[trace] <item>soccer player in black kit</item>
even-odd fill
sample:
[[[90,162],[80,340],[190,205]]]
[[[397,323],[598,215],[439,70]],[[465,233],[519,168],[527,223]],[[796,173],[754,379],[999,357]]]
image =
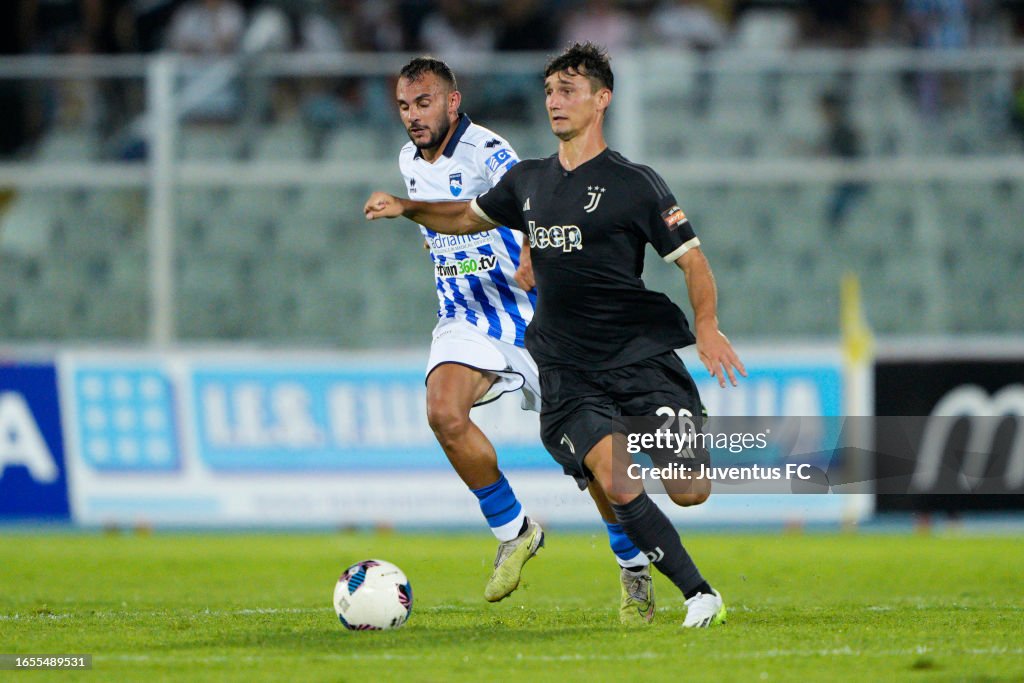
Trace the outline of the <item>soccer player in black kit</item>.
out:
[[[526,333],[526,345],[540,369],[542,399],[541,426],[543,444],[564,469],[583,486],[595,479],[613,505],[615,514],[630,539],[685,594],[687,608],[684,627],[706,627],[725,622],[726,611],[721,596],[703,578],[667,517],[626,473],[626,461],[613,455],[612,419],[621,416],[652,416],[667,408],[674,414],[699,416],[703,408],[694,381],[674,350],[696,342],[699,358],[722,387],[747,373],[726,337],[718,329],[715,281],[691,226],[662,178],[650,168],[631,162],[607,147],[603,135],[604,116],[612,98],[613,76],[605,51],[594,44],[574,44],[547,64],[545,74],[546,105],[552,129],[560,141],[557,154],[545,159],[521,161],[492,189],[470,202],[417,202],[374,192],[363,209],[367,219],[403,216],[443,234],[469,234],[504,224],[529,234],[538,298],[535,316]],[[695,337],[683,312],[664,295],[645,288],[641,278],[645,245],[650,242],[666,262],[675,263],[684,273],[695,322]],[[678,505],[700,504],[710,493],[710,483],[697,479],[688,490],[668,493]]]

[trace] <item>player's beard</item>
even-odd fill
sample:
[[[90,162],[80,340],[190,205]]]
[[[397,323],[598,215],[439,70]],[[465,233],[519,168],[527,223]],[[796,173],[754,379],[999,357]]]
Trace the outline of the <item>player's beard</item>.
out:
[[[563,142],[567,142],[577,136],[580,132],[578,128],[563,128],[560,130],[555,130],[555,122],[551,120],[550,124],[552,132],[557,138]],[[568,123],[563,119],[562,124]]]
[[[437,131],[431,131],[431,135],[429,139],[425,142],[420,143],[415,141],[412,137],[412,132],[408,131],[411,139],[416,147],[421,150],[429,150],[436,149],[445,138],[450,130],[450,123],[446,118],[440,123]],[[427,126],[426,130],[430,131]]]

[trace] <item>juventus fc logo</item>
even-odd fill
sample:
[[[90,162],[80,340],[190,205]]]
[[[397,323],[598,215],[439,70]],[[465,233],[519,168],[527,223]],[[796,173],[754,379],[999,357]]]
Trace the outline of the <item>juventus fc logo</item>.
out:
[[[585,205],[584,209],[587,213],[591,213],[597,208],[601,198],[606,188],[595,186],[588,186],[588,195],[589,199],[587,204]]]
[[[653,551],[645,553],[645,554],[652,563],[656,563],[660,561],[664,558],[664,553],[660,547],[655,547]]]
[[[574,445],[570,439],[567,434],[563,434],[560,444],[567,445],[570,451],[574,456],[575,453],[575,449]]]

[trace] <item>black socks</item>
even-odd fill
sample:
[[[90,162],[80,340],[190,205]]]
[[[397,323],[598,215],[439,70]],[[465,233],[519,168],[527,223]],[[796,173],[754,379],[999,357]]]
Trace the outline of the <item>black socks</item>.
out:
[[[699,592],[711,593],[710,588],[683,546],[678,534],[668,518],[653,502],[646,493],[641,493],[636,499],[624,505],[612,505],[617,518],[626,534],[635,545],[651,559],[656,568],[664,574],[689,598]]]

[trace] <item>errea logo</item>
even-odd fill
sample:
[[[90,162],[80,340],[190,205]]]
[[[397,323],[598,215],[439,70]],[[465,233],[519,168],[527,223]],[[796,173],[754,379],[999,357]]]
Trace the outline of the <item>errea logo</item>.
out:
[[[546,227],[538,226],[531,219],[528,223],[529,229],[528,233],[531,248],[560,248],[564,253],[583,249],[582,233],[579,227],[575,225],[557,226]]]

